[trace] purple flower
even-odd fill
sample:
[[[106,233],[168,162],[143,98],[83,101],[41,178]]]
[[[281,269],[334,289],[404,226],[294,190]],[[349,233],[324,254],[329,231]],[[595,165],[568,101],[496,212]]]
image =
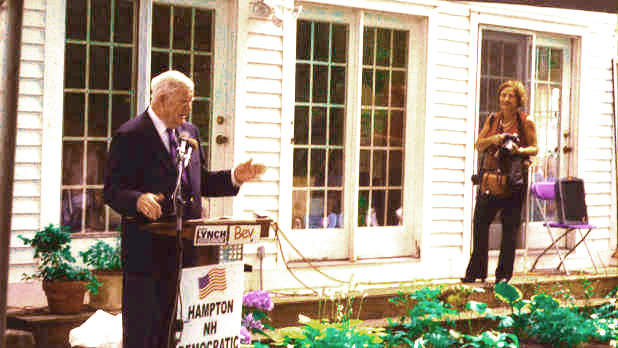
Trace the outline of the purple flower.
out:
[[[257,290],[246,293],[243,297],[243,306],[249,307],[253,307],[265,311],[270,311],[273,309],[274,305],[271,298],[269,293],[266,291]]]
[[[253,314],[249,312],[242,320],[242,326],[247,328],[248,329],[255,329],[262,330],[264,327],[260,320],[258,320],[254,319]]]
[[[250,344],[251,342],[251,337],[249,331],[243,326],[241,326],[240,333],[241,339],[241,343],[244,344]]]

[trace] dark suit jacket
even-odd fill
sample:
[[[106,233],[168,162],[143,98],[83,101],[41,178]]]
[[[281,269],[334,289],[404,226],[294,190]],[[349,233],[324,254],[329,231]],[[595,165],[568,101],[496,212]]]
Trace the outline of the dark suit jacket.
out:
[[[145,112],[139,116],[126,122],[116,132],[112,140],[107,165],[104,186],[104,199],[106,203],[123,216],[122,241],[123,266],[125,271],[151,274],[155,277],[161,276],[165,278],[171,272],[175,272],[176,256],[176,247],[174,238],[154,235],[140,229],[144,224],[151,221],[136,211],[137,198],[144,193],[163,193],[166,197],[166,201],[162,203],[164,215],[170,215],[172,205],[169,198],[175,186],[176,170],[169,153],[166,149],[149,115]],[[230,171],[208,171],[205,167],[204,156],[201,151],[193,151],[187,171],[191,185],[192,206],[185,211],[185,218],[201,218],[201,196],[227,196],[237,194],[238,188],[232,184]],[[199,141],[199,131],[194,125],[185,122],[177,132],[186,132]],[[185,265],[190,266],[195,255],[195,250],[187,244],[185,250]],[[133,216],[137,219],[126,219]]]

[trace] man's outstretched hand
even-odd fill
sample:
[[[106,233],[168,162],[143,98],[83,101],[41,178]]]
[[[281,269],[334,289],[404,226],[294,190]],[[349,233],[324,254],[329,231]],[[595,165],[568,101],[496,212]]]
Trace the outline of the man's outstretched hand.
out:
[[[235,169],[234,174],[235,180],[240,184],[244,183],[244,182],[253,180],[257,178],[262,175],[265,171],[265,166],[262,164],[252,163],[252,159],[250,159],[243,163],[238,165]]]

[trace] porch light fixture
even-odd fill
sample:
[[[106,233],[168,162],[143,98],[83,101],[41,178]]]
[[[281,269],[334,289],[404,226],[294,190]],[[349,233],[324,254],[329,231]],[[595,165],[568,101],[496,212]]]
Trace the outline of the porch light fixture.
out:
[[[265,18],[270,18],[273,24],[280,27],[283,23],[283,18],[288,15],[291,15],[294,20],[297,18],[302,10],[302,6],[296,6],[292,7],[286,6],[280,3],[276,4],[272,3],[267,3],[266,0],[256,0],[251,3],[251,11],[254,15]]]

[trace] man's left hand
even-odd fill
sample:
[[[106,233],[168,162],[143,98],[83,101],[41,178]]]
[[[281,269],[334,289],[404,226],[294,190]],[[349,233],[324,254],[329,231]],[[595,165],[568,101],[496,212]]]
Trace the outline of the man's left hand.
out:
[[[239,184],[256,179],[263,174],[265,170],[265,166],[262,164],[257,164],[252,163],[252,159],[250,159],[243,163],[238,165],[235,169],[234,174],[235,179]]]

